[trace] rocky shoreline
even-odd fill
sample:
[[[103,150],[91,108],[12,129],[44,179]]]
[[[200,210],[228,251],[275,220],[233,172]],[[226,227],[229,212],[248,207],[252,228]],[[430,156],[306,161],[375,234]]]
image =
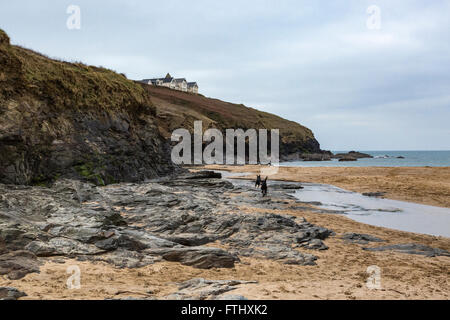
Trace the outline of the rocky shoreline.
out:
[[[448,272],[450,245],[448,239],[391,230],[362,224],[302,202],[291,195],[302,185],[297,183],[271,182],[268,197],[262,198],[259,190],[237,181],[231,183],[215,172],[205,171],[155,179],[142,183],[120,183],[101,187],[90,183],[63,179],[48,188],[32,186],[0,185],[0,299],[259,299],[362,298],[449,297],[443,278]],[[370,265],[379,265],[383,272],[383,291],[364,291],[365,270]],[[67,290],[67,267],[77,264],[82,270],[82,289]],[[408,278],[418,279],[413,286]]]
[[[269,197],[262,198],[258,190],[238,182],[232,184],[214,171],[200,171],[151,180],[143,183],[122,183],[105,186],[74,180],[60,179],[51,187],[0,185],[0,299],[22,299],[49,298],[44,292],[53,292],[52,285],[43,280],[56,272],[47,270],[64,270],[57,278],[61,292],[69,292],[65,286],[67,263],[84,266],[83,282],[96,269],[108,268],[117,278],[145,284],[135,292],[132,284],[127,283],[111,288],[108,294],[92,288],[81,291],[90,296],[65,294],[67,298],[144,299],[234,299],[259,298],[258,290],[267,291],[270,286],[264,273],[245,271],[267,265],[276,278],[284,279],[284,273],[299,285],[304,273],[320,282],[333,279],[335,274],[354,282],[346,270],[357,270],[362,265],[378,264],[383,267],[381,257],[388,260],[395,259],[400,266],[405,261],[417,261],[429,274],[429,262],[419,259],[445,259],[434,262],[439,270],[447,267],[450,254],[448,241],[429,236],[422,236],[363,225],[296,199],[292,194],[301,184],[280,182],[270,183]],[[150,289],[147,279],[157,279],[157,289]],[[101,288],[103,281],[96,275],[92,283]],[[289,287],[290,281],[280,280],[280,288]],[[290,291],[295,292],[294,298],[302,297],[293,286]],[[308,284],[305,288],[313,291],[317,284]],[[339,284],[327,289],[331,292],[339,290]],[[437,280],[435,288],[440,288],[442,280]],[[409,272],[423,272],[416,267]],[[441,270],[435,278],[444,276]],[[174,283],[166,278],[178,280]]]
[[[334,154],[330,151],[324,151],[316,153],[291,153],[280,158],[280,160],[288,162],[293,161],[330,161],[333,159],[338,159],[338,161],[356,161],[363,158],[374,158],[369,154],[355,151],[351,151],[346,153],[340,153]]]
[[[37,272],[45,259],[57,257],[76,259],[80,261],[102,261],[119,268],[138,268],[160,261],[171,261],[201,269],[218,268],[230,268],[240,261],[240,257],[254,257],[273,260],[290,265],[315,265],[316,256],[302,251],[301,247],[317,250],[328,249],[322,240],[333,235],[333,231],[291,216],[268,213],[258,215],[242,213],[239,207],[248,205],[270,210],[285,208],[289,203],[285,199],[292,199],[282,185],[271,191],[271,197],[262,199],[257,191],[232,185],[213,172],[200,172],[153,180],[146,183],[123,183],[102,187],[74,180],[59,180],[51,188],[24,186],[0,185],[0,274],[10,279],[20,279],[29,273]],[[220,247],[215,247],[213,243],[220,243]]]

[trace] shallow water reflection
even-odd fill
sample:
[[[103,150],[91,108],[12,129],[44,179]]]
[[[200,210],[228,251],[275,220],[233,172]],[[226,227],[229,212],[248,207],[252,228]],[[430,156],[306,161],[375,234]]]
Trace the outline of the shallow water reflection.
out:
[[[342,189],[332,185],[308,183],[301,183],[303,189],[296,190],[294,195],[299,201],[307,203],[314,202],[314,205],[320,208],[334,211],[338,214],[343,214],[356,221],[372,225],[405,231],[441,236],[450,237],[450,209],[395,200],[371,197],[365,196],[361,194]],[[222,173],[223,177],[238,186],[244,186],[253,187],[254,181],[245,180],[229,179],[229,178],[248,175],[248,173],[233,173],[217,170],[216,172]],[[299,184],[294,182],[269,181],[268,185],[270,194],[270,186],[274,184]]]
[[[331,210],[336,210],[354,220],[373,225],[406,231],[450,237],[450,209],[394,200],[369,197],[358,193],[345,190],[331,185],[302,183],[303,189],[295,191],[295,195],[301,202],[318,202],[322,203],[318,207]]]

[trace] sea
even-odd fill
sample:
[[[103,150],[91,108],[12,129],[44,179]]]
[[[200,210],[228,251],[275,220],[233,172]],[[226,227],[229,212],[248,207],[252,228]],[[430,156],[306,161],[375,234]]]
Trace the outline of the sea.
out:
[[[445,167],[450,166],[450,150],[444,151],[364,151],[356,150],[373,156],[373,158],[363,158],[356,161],[347,161],[339,162],[337,158],[330,161],[301,161],[283,162],[279,166],[317,167],[367,167],[371,166],[382,167],[422,167],[426,166],[433,167]],[[339,153],[345,153],[349,151],[332,151],[334,154]]]

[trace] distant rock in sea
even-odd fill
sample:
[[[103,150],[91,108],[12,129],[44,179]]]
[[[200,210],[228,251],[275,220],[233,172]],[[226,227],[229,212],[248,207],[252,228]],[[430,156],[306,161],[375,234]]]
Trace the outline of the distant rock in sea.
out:
[[[363,153],[355,151],[351,151],[347,153],[339,153],[334,155],[333,158],[344,159],[348,159],[355,158],[353,159],[368,158],[372,158],[374,157],[369,154]],[[353,160],[341,160],[344,161],[355,161]]]
[[[357,159],[352,157],[343,157],[338,159],[340,160],[338,161],[357,161]]]
[[[333,154],[329,151],[320,151],[311,153],[307,152],[303,152],[291,153],[285,156],[281,157],[282,161],[328,161],[332,160],[332,158]]]
[[[303,161],[329,161],[331,160],[331,156],[328,154],[315,153],[311,154],[302,154],[301,157]]]

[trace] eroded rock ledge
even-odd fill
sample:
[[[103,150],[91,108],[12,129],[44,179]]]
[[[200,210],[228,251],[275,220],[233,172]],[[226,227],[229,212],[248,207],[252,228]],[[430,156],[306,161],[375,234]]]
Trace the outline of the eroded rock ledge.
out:
[[[331,230],[314,225],[303,219],[297,219],[293,216],[264,213],[244,213],[242,207],[265,209],[284,209],[290,196],[284,189],[272,190],[270,197],[262,199],[257,189],[235,186],[215,175],[199,173],[172,178],[165,178],[142,183],[122,183],[102,187],[74,180],[59,180],[51,188],[9,185],[0,185],[0,274],[6,274],[9,278],[18,279],[31,272],[38,272],[40,264],[45,257],[59,256],[94,261],[104,261],[119,267],[141,267],[162,260],[173,261],[198,268],[229,268],[239,261],[240,256],[256,257],[272,259],[288,264],[313,265],[317,257],[301,249],[327,249],[322,240],[333,234]]]

